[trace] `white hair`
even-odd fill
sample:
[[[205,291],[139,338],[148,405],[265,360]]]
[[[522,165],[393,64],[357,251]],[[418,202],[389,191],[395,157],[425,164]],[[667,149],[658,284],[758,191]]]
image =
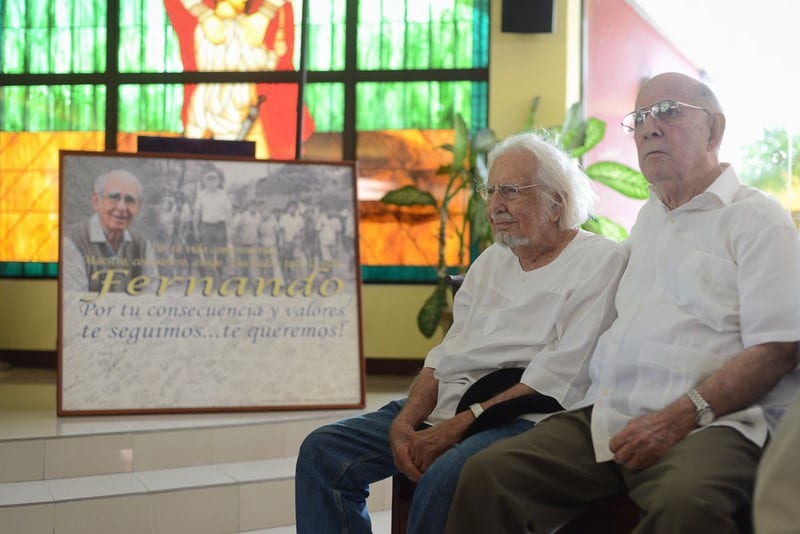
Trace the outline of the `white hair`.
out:
[[[538,173],[530,178],[543,186],[538,189],[548,201],[549,210],[560,204],[564,206],[559,222],[559,228],[564,229],[577,228],[589,218],[597,197],[591,186],[590,180],[577,163],[571,156],[550,141],[533,132],[526,132],[511,136],[498,143],[487,156],[488,165],[490,170],[497,158],[511,149],[527,151],[535,157],[538,162]]]

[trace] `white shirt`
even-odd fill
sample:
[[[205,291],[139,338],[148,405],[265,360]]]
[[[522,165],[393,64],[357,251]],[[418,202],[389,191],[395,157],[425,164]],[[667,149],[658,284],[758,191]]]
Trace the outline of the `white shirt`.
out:
[[[215,189],[213,190],[202,190],[198,191],[196,201],[196,211],[200,216],[199,222],[203,223],[216,224],[229,221],[232,217],[232,209],[231,204],[226,192],[221,189]]]
[[[424,366],[435,368],[434,376],[439,380],[437,405],[427,420],[434,425],[453,416],[459,400],[473,382],[495,370],[506,367],[526,367],[521,381],[540,393],[551,396],[567,408],[583,398],[589,384],[588,361],[598,337],[611,323],[615,316],[613,303],[615,290],[627,256],[622,246],[608,239],[581,230],[553,262],[543,267],[530,271],[523,271],[516,256],[508,249],[496,244],[485,250],[471,266],[454,300],[454,323],[442,342],[427,355]],[[539,414],[525,417],[537,421],[546,415]]]
[[[582,406],[593,403],[592,434],[597,462],[613,459],[608,442],[631,418],[662,409],[708,377],[747,347],[768,342],[794,341],[800,339],[800,241],[791,219],[777,202],[755,189],[741,185],[732,167],[727,165],[724,171],[705,191],[671,212],[653,193],[643,207],[625,245],[632,252],[615,300],[619,317],[599,341],[591,363],[592,386]],[[714,424],[733,427],[756,444],[763,445],[769,429],[775,425],[799,383],[797,372],[784,378],[759,404],[719,418]]]

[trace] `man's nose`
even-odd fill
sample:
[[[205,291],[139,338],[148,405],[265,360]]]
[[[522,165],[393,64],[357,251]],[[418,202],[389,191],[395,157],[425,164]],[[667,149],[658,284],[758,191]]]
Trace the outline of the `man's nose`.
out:
[[[651,113],[648,113],[645,118],[642,124],[637,128],[636,132],[645,137],[650,137],[654,135],[658,136],[661,135],[661,129],[660,131],[661,124],[659,120],[653,117]]]

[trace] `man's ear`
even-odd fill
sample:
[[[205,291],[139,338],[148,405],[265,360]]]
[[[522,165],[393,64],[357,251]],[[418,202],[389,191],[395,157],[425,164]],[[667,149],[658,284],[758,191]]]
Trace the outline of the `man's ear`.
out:
[[[565,200],[561,194],[557,194],[550,211],[549,215],[551,222],[558,222],[561,218],[564,212],[565,208]]]
[[[708,146],[710,150],[715,151],[719,149],[724,132],[726,124],[725,116],[721,113],[715,113],[711,115],[712,120],[710,129]]]

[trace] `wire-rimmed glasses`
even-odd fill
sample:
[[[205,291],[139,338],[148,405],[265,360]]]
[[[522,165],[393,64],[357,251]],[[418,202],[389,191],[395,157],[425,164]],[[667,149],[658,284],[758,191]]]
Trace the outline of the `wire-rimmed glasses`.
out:
[[[119,192],[105,193],[101,192],[97,194],[103,198],[109,200],[111,203],[116,204],[123,200],[125,205],[129,207],[133,207],[138,204],[139,200],[136,196],[129,194],[123,194]]]
[[[637,129],[644,124],[648,114],[654,119],[663,122],[668,122],[676,119],[682,115],[681,109],[684,108],[700,110],[705,112],[710,116],[710,112],[703,107],[674,100],[663,100],[651,105],[640,108],[624,116],[620,124],[627,133],[632,133]]]
[[[522,186],[511,184],[505,184],[497,186],[490,186],[479,189],[479,193],[484,201],[488,201],[491,196],[497,191],[504,200],[512,200],[520,197],[521,191],[541,185],[542,184],[534,184]]]

